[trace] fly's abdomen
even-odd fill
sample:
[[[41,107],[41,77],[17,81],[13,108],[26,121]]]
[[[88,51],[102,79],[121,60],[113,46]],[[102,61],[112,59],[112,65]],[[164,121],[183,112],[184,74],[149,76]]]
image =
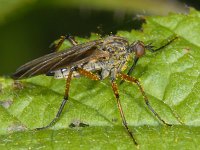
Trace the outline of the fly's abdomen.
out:
[[[100,62],[96,62],[92,61],[84,64],[78,65],[77,66],[77,67],[82,68],[88,71],[95,72],[102,69],[101,63]],[[55,79],[58,79],[67,78],[69,74],[70,68],[63,68],[65,69],[61,69],[53,71],[52,71],[46,74],[48,76],[54,76]],[[76,77],[80,77],[80,74],[78,72],[74,71],[73,70],[73,75],[71,76]]]

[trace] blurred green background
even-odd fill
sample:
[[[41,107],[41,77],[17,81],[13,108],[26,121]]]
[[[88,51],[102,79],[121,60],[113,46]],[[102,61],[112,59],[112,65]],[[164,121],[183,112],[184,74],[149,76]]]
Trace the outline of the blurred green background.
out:
[[[188,13],[188,5],[197,8],[200,6],[198,1],[181,0],[177,1],[165,0],[103,0],[100,1],[96,0],[59,0],[55,1],[49,0],[45,0],[41,1],[37,0],[0,0],[0,75],[8,76],[15,71],[18,67],[26,62],[50,52],[49,45],[61,35],[69,34],[82,37],[89,37],[92,32],[98,33],[104,35],[112,33],[114,34],[119,30],[123,30],[140,29],[143,22],[136,16],[145,15],[167,15],[169,12]]]

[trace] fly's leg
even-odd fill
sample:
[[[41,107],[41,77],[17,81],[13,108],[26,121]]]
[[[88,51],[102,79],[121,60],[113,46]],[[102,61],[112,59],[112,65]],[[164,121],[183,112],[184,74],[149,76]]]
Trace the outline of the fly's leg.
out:
[[[128,76],[129,75],[123,74],[119,74],[120,77],[124,80],[132,83],[136,83],[140,90],[142,94],[146,104],[153,114],[161,121],[166,125],[171,126],[173,125],[170,124],[165,122],[158,114],[153,108],[150,104],[145,92],[144,91],[140,83],[136,78]]]
[[[177,35],[173,35],[169,37],[167,41],[169,41],[167,43],[160,47],[156,49],[155,50],[153,45],[152,47],[152,43],[149,44],[144,47],[149,50],[153,53],[158,51],[164,48],[170,44],[178,38],[178,36]]]
[[[138,145],[138,144],[133,136],[132,132],[130,130],[127,125],[126,121],[122,108],[119,98],[119,95],[117,85],[113,80],[112,82],[112,86],[116,99],[117,99],[117,103],[118,107],[122,120],[123,123],[127,131],[133,140],[134,144],[137,145]],[[80,74],[89,78],[93,80],[100,80],[100,78],[96,75],[81,68],[75,68],[76,71]]]
[[[51,52],[55,52],[58,51],[61,46],[65,40],[66,38],[66,36],[62,36],[58,39],[60,40],[56,43],[55,42],[50,45],[49,48],[50,48]]]
[[[66,39],[74,46],[78,45],[78,43],[73,36],[70,35],[66,35]]]
[[[139,59],[140,58],[135,56],[134,59],[133,65],[132,65],[127,74],[127,75],[131,75],[131,74],[133,71]]]
[[[76,71],[81,75],[85,76],[93,80],[100,80],[100,79],[97,75],[93,74],[93,73],[81,68],[76,67],[75,70]]]
[[[73,36],[67,35],[63,36],[62,35],[57,43],[52,43],[50,46],[51,51],[54,52],[58,51],[61,46],[65,40],[67,40],[74,46],[76,46],[78,43]]]
[[[73,70],[74,72],[73,68],[72,68],[69,73],[68,77],[67,78],[66,84],[65,93],[63,100],[57,113],[55,118],[46,126],[40,128],[36,128],[36,130],[39,130],[48,128],[52,126],[59,118],[65,105],[68,100],[69,89],[70,87],[70,83],[72,76]]]
[[[139,145],[138,144],[132,133],[129,128],[127,124],[123,110],[120,102],[119,96],[118,89],[117,85],[115,81],[112,81],[112,88],[116,98],[119,111],[121,116],[122,122],[127,131],[132,139],[135,145]]]
[[[135,56],[134,59],[134,61],[132,65],[127,74],[127,75],[131,75],[131,74],[135,68],[136,65],[139,59],[139,57]],[[121,82],[120,80],[120,86],[124,81],[123,79]]]
[[[59,109],[55,118],[46,126],[40,128],[36,128],[36,130],[39,130],[48,128],[52,126],[59,118],[65,105],[68,100],[69,91],[70,85],[70,83],[72,76],[73,71],[77,71],[80,74],[89,78],[93,80],[100,80],[100,78],[96,75],[81,68],[75,67],[73,68],[71,68],[71,69],[68,76],[66,83],[65,95]]]

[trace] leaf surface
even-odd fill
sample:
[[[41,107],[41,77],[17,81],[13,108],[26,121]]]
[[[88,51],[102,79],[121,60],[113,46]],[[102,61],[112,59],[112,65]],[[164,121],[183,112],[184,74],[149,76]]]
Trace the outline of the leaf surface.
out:
[[[139,79],[149,99],[151,105],[162,118],[167,122],[174,125],[171,127],[165,126],[154,116],[146,106],[142,96],[138,88],[135,84],[125,83],[119,86],[120,97],[124,112],[129,126],[135,137],[140,145],[140,149],[199,149],[200,137],[200,76],[199,78],[200,62],[200,13],[192,9],[190,13],[186,15],[180,14],[170,14],[165,17],[148,17],[143,27],[143,32],[132,30],[131,32],[119,31],[118,35],[125,37],[131,42],[138,40],[144,41],[145,44],[151,44],[157,48],[166,44],[176,34],[178,38],[158,52],[152,53],[148,51],[144,57],[140,59],[132,75]],[[38,131],[30,130],[39,127],[47,125],[54,117],[58,110],[64,94],[65,84],[65,80],[57,80],[42,75],[14,83],[13,79],[1,77],[0,80],[0,121],[1,125],[0,132],[0,149],[25,149],[29,148],[36,149],[61,149],[65,148],[74,149],[137,149],[123,127],[109,80],[100,81],[92,81],[84,77],[73,79],[71,84],[69,100],[63,111],[59,121],[49,129]],[[83,123],[90,126],[85,127],[70,127],[71,124],[76,124]],[[78,38],[78,42],[84,42],[90,39],[82,39]],[[92,34],[91,39],[99,38]]]

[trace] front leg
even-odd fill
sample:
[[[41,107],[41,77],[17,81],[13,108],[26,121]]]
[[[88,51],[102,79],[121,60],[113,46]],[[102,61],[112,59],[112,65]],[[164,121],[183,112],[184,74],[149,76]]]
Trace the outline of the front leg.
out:
[[[137,79],[133,77],[131,77],[125,74],[119,74],[119,75],[121,78],[122,79],[129,82],[133,83],[137,83],[135,84],[139,87],[140,91],[142,94],[145,101],[145,103],[152,113],[161,121],[165,124],[169,126],[173,126],[172,125],[164,121],[159,115],[153,108],[150,104],[150,103],[147,96],[146,95],[146,94],[143,89],[138,79]]]

